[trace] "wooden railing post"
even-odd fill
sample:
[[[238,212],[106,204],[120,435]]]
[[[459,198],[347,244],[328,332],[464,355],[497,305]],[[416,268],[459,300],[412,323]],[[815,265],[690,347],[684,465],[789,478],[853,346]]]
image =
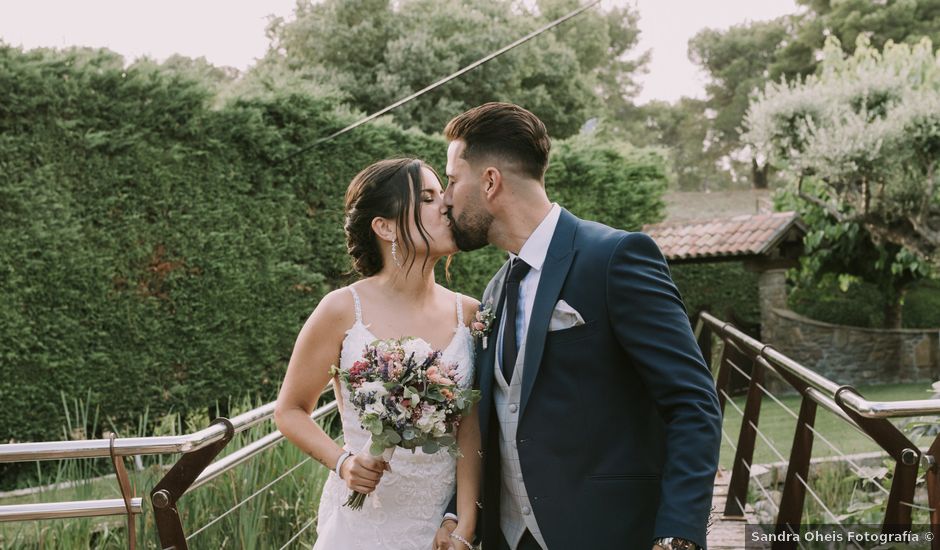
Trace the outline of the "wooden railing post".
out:
[[[726,395],[730,388],[730,375],[731,367],[729,361],[729,356],[732,345],[722,334],[722,347],[720,356],[718,362],[718,371],[715,383],[718,396],[721,414],[723,420],[725,418],[726,400]]]
[[[901,502],[912,503],[914,495],[920,456],[920,450],[886,418],[871,418],[863,417],[843,402],[842,394],[846,392],[859,393],[852,386],[844,385],[835,392],[834,400],[847,415],[894,459],[896,464],[885,513],[882,533],[903,533],[911,528],[912,508]]]
[[[162,549],[188,550],[188,546],[177,507],[177,502],[192,484],[234,436],[235,432],[234,426],[228,419],[220,417],[212,421],[212,424],[224,424],[226,428],[225,437],[199,450],[183,455],[171,469],[151,491],[151,501],[154,508],[155,521]]]
[[[762,365],[753,363],[746,401],[732,471],[724,513],[725,517],[743,518],[745,514],[744,506],[747,499],[747,493],[750,477],[750,468],[752,464],[762,399],[761,387],[763,383],[764,369]],[[726,359],[728,370],[733,362],[743,370],[744,360],[751,360],[730,342],[726,341],[723,355]]]
[[[701,311],[697,315],[697,320],[695,328],[695,334],[697,342],[706,364],[714,377],[716,375],[715,368],[712,361],[712,346],[713,332],[702,316]]]
[[[775,531],[778,535],[786,532],[799,533],[805,500],[806,488],[801,480],[808,482],[808,476],[814,438],[813,428],[816,414],[817,406],[816,402],[804,394],[802,398],[800,410],[789,459],[783,491],[779,508]],[[796,548],[796,541],[788,542],[775,542],[772,550],[788,550]]]
[[[926,460],[926,481],[928,497],[928,505],[932,510],[929,515],[930,525],[933,536],[933,540],[931,546],[932,550],[940,550],[940,464],[937,463],[940,458],[940,435],[938,435],[928,450],[925,456]]]

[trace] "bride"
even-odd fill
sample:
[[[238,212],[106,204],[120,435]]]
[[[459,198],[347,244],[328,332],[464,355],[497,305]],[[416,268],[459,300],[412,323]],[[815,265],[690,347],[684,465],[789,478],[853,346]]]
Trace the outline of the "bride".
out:
[[[449,542],[452,549],[461,550],[474,538],[480,477],[479,432],[476,408],[461,422],[457,438],[462,457],[457,460],[443,450],[433,454],[398,449],[388,464],[362,450],[370,434],[360,425],[355,409],[343,405],[350,398],[346,388],[333,379],[342,422],[344,444],[342,448],[309,417],[328,381],[332,364],[348,370],[362,355],[364,346],[377,339],[412,337],[443,353],[444,362],[458,365],[458,382],[468,386],[473,380],[473,346],[468,324],[478,309],[478,302],[450,291],[435,282],[434,267],[440,259],[457,251],[446,216],[442,214],[442,188],[438,177],[428,165],[414,158],[379,161],[360,172],[349,185],[345,201],[345,234],[353,266],[362,278],[350,286],[333,291],[321,300],[299,333],[276,404],[275,421],[281,432],[296,446],[331,470],[321,495],[315,549],[404,549],[444,548],[439,525],[456,487],[457,523]],[[343,505],[353,489],[368,495],[362,509],[357,511]]]

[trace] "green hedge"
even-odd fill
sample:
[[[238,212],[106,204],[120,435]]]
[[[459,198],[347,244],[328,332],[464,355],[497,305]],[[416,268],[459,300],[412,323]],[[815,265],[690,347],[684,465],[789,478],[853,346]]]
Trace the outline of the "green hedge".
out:
[[[791,290],[788,299],[789,306],[795,311],[810,318],[835,324],[871,328],[883,328],[885,302],[884,295],[874,284],[865,282],[854,282],[844,291],[840,288],[837,280],[833,277],[827,277],[816,286],[808,287],[796,287]],[[940,328],[940,282],[932,280],[924,280],[915,284],[907,291],[902,308],[902,328]]]
[[[91,389],[91,403],[101,405],[102,427],[127,432],[146,408],[154,419],[170,411],[213,410],[232,396],[274,397],[300,326],[327,290],[347,282],[348,261],[342,230],[342,199],[350,178],[361,168],[378,159],[401,155],[423,157],[443,173],[446,149],[443,140],[379,120],[302,154],[292,154],[354,120],[331,99],[285,90],[218,103],[217,87],[146,62],[125,67],[122,57],[105,51],[22,51],[0,45],[0,277],[0,403],[0,441],[60,439],[62,420],[60,393],[82,397]],[[640,159],[603,147],[592,153],[583,143],[559,144],[549,187],[578,214],[631,229],[659,218],[663,171],[655,158]],[[504,255],[490,248],[455,258],[452,283],[460,291],[477,296]]]
[[[367,126],[304,154],[282,161],[300,148],[350,122],[334,113],[335,106],[312,97],[284,94],[265,101],[240,100],[213,111],[208,87],[147,66],[124,67],[121,57],[105,52],[27,53],[6,47],[0,50],[0,196],[0,360],[0,401],[17,405],[0,408],[0,440],[59,437],[59,391],[82,396],[89,387],[104,416],[119,425],[133,421],[146,406],[154,413],[203,408],[249,392],[273,398],[300,325],[327,289],[341,283],[349,264],[342,234],[342,197],[351,176],[369,162],[392,155],[416,155],[441,166],[445,158],[443,141],[383,123]]]
[[[934,280],[926,280],[916,283],[906,294],[902,311],[902,324],[904,328],[940,328],[940,281]]]
[[[679,264],[670,267],[673,278],[682,296],[689,314],[694,315],[701,311],[706,310],[718,317],[738,325],[743,329],[760,324],[760,312],[758,292],[758,275],[743,268],[740,262],[728,262],[711,264]]]

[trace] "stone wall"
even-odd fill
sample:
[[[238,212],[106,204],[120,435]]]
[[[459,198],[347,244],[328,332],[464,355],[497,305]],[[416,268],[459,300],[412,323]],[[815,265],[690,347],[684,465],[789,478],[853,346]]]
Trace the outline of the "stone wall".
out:
[[[778,307],[763,315],[762,340],[797,361],[839,384],[863,385],[918,382],[932,382],[940,380],[940,330],[936,329],[870,329],[836,325],[813,320],[786,309]]]

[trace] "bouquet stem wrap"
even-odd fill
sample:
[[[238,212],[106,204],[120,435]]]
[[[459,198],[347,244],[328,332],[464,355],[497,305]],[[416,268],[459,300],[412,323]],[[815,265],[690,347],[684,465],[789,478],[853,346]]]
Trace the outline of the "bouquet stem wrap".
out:
[[[354,510],[361,510],[365,500],[368,495],[361,493],[354,490],[344,505]],[[390,463],[397,447],[385,448],[379,456],[380,456],[385,463]],[[367,453],[373,456],[371,452],[373,441],[371,436],[360,451],[363,455]],[[377,497],[373,497],[373,506],[377,508],[381,506]]]

